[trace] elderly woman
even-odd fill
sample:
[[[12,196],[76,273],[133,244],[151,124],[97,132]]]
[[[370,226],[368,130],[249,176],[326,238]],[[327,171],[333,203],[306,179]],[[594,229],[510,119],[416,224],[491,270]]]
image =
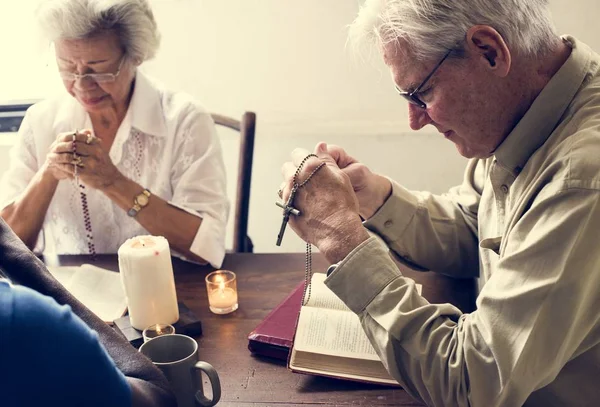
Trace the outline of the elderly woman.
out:
[[[225,227],[229,206],[226,196],[224,163],[211,116],[186,94],[166,91],[136,69],[142,62],[154,56],[159,44],[159,35],[152,12],[146,0],[48,0],[39,7],[37,15],[43,31],[55,45],[57,64],[68,95],[36,104],[29,109],[19,131],[19,140],[12,152],[10,166],[1,183],[1,215],[23,241],[31,248],[36,246],[59,253],[114,253],[127,238],[142,234],[162,235],[167,238],[172,248],[186,257],[220,267],[224,254]]]

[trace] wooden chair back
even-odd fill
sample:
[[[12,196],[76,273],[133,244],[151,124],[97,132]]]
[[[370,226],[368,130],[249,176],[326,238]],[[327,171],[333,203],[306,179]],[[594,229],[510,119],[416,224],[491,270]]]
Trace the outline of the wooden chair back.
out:
[[[233,247],[232,251],[236,253],[249,253],[253,252],[253,244],[248,234],[248,223],[253,156],[256,122],[256,114],[252,112],[245,112],[239,120],[226,116],[212,113],[211,115],[216,125],[239,131],[240,135],[240,139],[238,172],[236,192],[236,199],[234,211],[234,232]]]

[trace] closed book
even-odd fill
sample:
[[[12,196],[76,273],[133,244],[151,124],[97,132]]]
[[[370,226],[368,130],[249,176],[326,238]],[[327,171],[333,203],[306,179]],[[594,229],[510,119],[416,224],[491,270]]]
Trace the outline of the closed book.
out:
[[[248,336],[249,341],[248,348],[251,352],[258,355],[265,356],[287,361],[290,349],[292,345],[295,332],[296,324],[300,310],[304,287],[304,282],[300,282],[297,286],[283,301],[268,314],[265,318]]]

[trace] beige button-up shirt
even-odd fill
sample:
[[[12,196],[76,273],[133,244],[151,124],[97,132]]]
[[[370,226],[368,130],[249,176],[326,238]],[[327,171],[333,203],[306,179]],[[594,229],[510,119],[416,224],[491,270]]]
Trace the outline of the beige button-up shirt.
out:
[[[365,331],[390,373],[414,396],[433,406],[599,406],[600,399],[600,57],[584,44],[568,37],[573,50],[569,58],[540,94],[524,117],[490,158],[470,160],[462,184],[442,196],[409,191],[394,183],[392,196],[365,225],[385,241],[372,237],[349,254],[326,280],[326,284],[359,316]],[[479,276],[481,288],[475,313],[463,314],[452,305],[433,305],[418,294],[412,281],[403,277],[389,256],[388,247],[406,260],[425,268],[460,277]]]

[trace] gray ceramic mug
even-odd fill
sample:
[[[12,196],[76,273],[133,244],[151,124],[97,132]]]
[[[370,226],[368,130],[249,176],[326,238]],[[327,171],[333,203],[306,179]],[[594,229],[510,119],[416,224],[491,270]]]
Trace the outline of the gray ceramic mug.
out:
[[[206,362],[198,361],[198,344],[194,339],[188,336],[177,334],[158,336],[146,342],[140,347],[139,351],[151,360],[166,376],[177,399],[178,407],[212,407],[220,400],[221,392],[220,381],[217,373],[213,366]],[[204,396],[201,371],[208,376],[212,389],[212,401]]]

